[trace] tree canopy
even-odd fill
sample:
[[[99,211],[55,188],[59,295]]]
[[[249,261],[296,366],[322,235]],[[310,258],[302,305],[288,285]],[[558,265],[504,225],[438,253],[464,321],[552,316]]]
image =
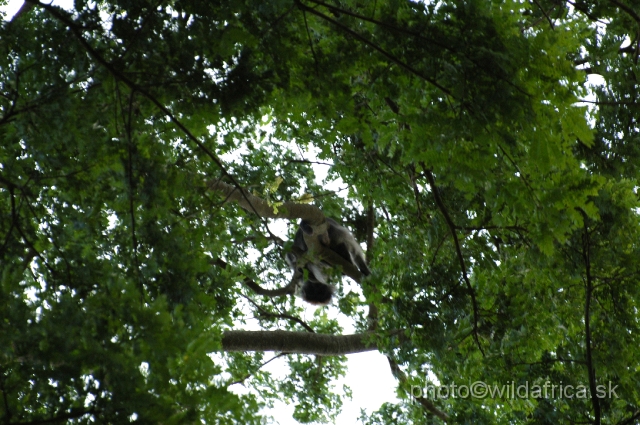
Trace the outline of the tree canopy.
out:
[[[376,349],[387,356],[403,402],[384,405],[362,423],[640,424],[640,233],[638,185],[640,159],[639,100],[640,4],[638,0],[513,1],[305,0],[76,0],[72,10],[30,0],[13,19],[0,24],[0,424],[88,423],[265,424],[263,407],[283,399],[295,405],[295,418],[302,423],[333,421],[344,400],[332,383],[345,373],[345,354]],[[318,308],[309,322],[300,317],[310,307],[294,296],[290,271],[284,261],[300,217],[321,225],[324,216],[340,220],[364,244],[372,276],[365,277],[341,263],[332,277],[339,287],[332,308]],[[275,353],[289,366],[289,378],[280,382],[261,368]],[[358,290],[340,286],[340,270],[356,283]],[[272,229],[280,223],[291,223],[286,240]],[[506,389],[506,394],[469,394],[473,389]],[[590,88],[587,76],[599,75],[604,83]],[[238,382],[251,389],[242,395],[232,389]],[[345,335],[343,323],[350,323],[358,332]],[[316,178],[319,169],[329,170],[325,182]]]

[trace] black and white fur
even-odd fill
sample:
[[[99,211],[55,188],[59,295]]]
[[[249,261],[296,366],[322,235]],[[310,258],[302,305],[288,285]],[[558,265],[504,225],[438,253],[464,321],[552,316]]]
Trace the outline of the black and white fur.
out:
[[[306,301],[315,305],[328,305],[336,289],[329,284],[323,270],[332,265],[325,262],[307,262],[304,267],[298,267],[298,257],[294,252],[286,253],[286,261],[294,273],[293,278],[296,282],[298,287],[298,295]],[[362,274],[366,276],[370,275],[370,271],[366,263],[364,254],[360,246],[350,231],[339,224],[334,220],[327,218],[327,227],[328,243],[323,243],[348,262],[357,267]],[[303,253],[308,250],[303,233],[313,235],[313,227],[307,222],[302,220],[294,238],[294,246],[298,251]]]

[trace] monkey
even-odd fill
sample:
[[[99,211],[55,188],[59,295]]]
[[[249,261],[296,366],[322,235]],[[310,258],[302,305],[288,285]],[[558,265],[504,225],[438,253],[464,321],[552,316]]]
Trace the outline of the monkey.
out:
[[[296,283],[297,289],[297,295],[307,302],[316,305],[328,305],[331,301],[335,288],[327,283],[327,279],[323,271],[324,268],[329,267],[324,263],[318,263],[308,262],[302,267],[299,266],[298,255],[306,253],[308,249],[301,229],[299,228],[295,235],[293,245],[297,252],[288,252],[285,257],[287,263],[294,273],[292,279]]]
[[[298,267],[298,254],[306,252],[308,248],[304,240],[304,234],[313,235],[313,227],[303,219],[295,235],[293,245],[299,253],[287,252],[285,259],[294,273],[293,280],[298,284],[298,295],[304,300],[315,305],[328,305],[331,301],[335,288],[328,283],[323,269],[333,266],[325,261],[315,262],[308,262],[302,267]],[[347,261],[357,267],[362,274],[366,276],[370,275],[370,270],[366,264],[363,251],[349,230],[339,224],[334,220],[327,218],[328,230],[327,228],[328,243],[322,243]]]
[[[363,275],[369,276],[371,273],[366,263],[364,254],[359,244],[351,232],[347,228],[342,226],[333,219],[326,218],[328,225],[327,231],[329,239],[329,243],[325,245],[338,254],[347,261],[356,266]],[[301,230],[308,235],[313,235],[313,230],[310,224],[304,220],[301,220],[298,232]],[[303,243],[305,238],[301,237]]]
[[[328,305],[331,301],[335,288],[331,285],[327,283],[327,279],[322,269],[326,267],[325,263],[317,264],[309,262],[303,267],[298,267],[296,254],[288,253],[285,258],[294,274],[292,279],[296,282],[297,288],[297,295],[307,302],[314,305]]]

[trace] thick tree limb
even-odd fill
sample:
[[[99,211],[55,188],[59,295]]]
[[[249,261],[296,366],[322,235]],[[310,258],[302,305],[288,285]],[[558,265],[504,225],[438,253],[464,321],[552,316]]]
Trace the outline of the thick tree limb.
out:
[[[277,351],[301,354],[311,354],[325,356],[334,356],[352,354],[378,350],[372,339],[373,333],[369,332],[360,334],[340,335],[332,335],[303,332],[277,331],[227,331],[223,333],[222,344],[222,351],[228,352],[237,351]]]
[[[25,14],[29,12],[34,6],[34,4],[30,2],[26,1],[25,1],[17,12],[16,12],[11,21],[12,22],[16,19]]]
[[[225,183],[218,180],[208,182],[208,188],[223,195],[226,201],[237,202],[242,208],[263,218],[283,218],[288,219],[303,218],[313,224],[311,225],[324,223],[324,215],[320,209],[316,206],[291,202],[285,202],[279,205],[271,205],[266,201],[237,186]]]

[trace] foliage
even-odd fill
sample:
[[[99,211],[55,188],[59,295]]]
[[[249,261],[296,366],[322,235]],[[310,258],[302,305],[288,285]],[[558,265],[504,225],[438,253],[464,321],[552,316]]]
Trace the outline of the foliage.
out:
[[[291,376],[282,383],[261,369],[264,353],[222,353],[224,330],[245,328],[256,319],[262,329],[308,330],[339,335],[343,321],[375,331],[377,348],[391,359],[405,403],[385,406],[362,423],[433,423],[436,410],[461,423],[636,423],[640,418],[639,222],[638,217],[640,5],[637,0],[581,1],[408,1],[232,0],[76,1],[72,12],[41,2],[0,27],[0,303],[0,421],[4,423],[265,423],[262,408],[279,399],[296,403],[295,418],[303,423],[333,420],[343,401],[333,382],[345,373],[344,358],[286,355]],[[246,189],[282,211],[284,201],[315,202],[326,215],[341,218],[367,246],[373,275],[362,282],[362,293],[341,289],[335,309],[319,310],[309,324],[298,318],[306,307],[289,297],[258,297],[244,281],[275,289],[289,283],[282,252],[292,246],[272,233],[273,220],[255,216],[207,189],[206,180],[219,179]],[[478,381],[491,385],[584,385],[589,397],[447,397],[432,399],[433,409],[417,401],[415,388],[470,384]],[[322,167],[345,189],[334,192],[314,174]],[[586,75],[603,76],[590,104]],[[593,397],[598,384],[615,388],[615,396]],[[239,395],[232,384],[240,381],[254,390]]]

